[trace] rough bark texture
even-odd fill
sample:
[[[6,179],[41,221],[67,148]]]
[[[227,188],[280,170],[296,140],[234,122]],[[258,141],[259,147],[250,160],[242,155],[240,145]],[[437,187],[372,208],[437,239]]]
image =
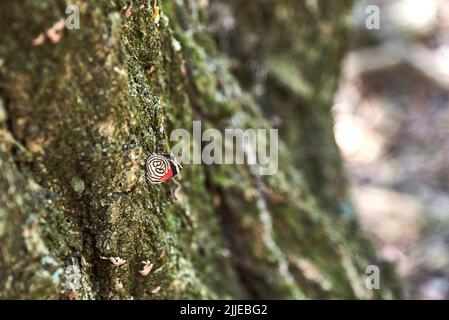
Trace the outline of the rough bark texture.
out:
[[[62,1],[23,1],[3,0],[0,5],[2,37],[0,51],[0,298],[144,299],[181,298],[398,298],[402,292],[391,267],[377,260],[371,245],[358,231],[346,192],[339,156],[333,138],[330,108],[338,80],[339,65],[346,46],[346,17],[352,3],[345,1],[278,1],[274,0],[196,1],[69,1],[81,8],[81,30],[65,30],[59,42],[32,46],[33,40],[65,15],[66,2]],[[145,180],[145,161],[150,154],[170,150],[169,133],[176,128],[192,128],[192,120],[201,120],[204,128],[269,128],[272,114],[282,116],[279,170],[276,175],[260,177],[245,165],[219,166],[191,165],[185,167],[179,180],[182,186],[178,202],[171,195],[171,183],[152,186]],[[366,265],[375,264],[381,266],[381,290],[367,290],[364,285]],[[153,270],[145,278],[139,274],[144,259],[154,263]],[[116,268],[105,257],[122,257],[127,263]],[[64,286],[70,277],[80,278],[72,290]],[[121,9],[133,2],[130,10]]]

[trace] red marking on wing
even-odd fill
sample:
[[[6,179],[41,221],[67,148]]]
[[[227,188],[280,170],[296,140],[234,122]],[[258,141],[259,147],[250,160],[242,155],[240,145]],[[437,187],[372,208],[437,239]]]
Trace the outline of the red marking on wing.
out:
[[[173,171],[171,167],[168,172],[162,177],[161,176],[160,182],[164,182],[165,181],[171,177],[173,176]]]

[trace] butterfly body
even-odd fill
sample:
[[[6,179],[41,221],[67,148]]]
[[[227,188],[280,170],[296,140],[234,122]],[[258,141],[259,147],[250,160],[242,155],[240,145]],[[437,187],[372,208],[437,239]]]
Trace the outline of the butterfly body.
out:
[[[164,155],[156,154],[152,154],[148,159],[146,164],[147,170],[147,178],[151,184],[158,184],[162,183],[178,174],[182,168],[182,167],[173,155],[163,154]]]

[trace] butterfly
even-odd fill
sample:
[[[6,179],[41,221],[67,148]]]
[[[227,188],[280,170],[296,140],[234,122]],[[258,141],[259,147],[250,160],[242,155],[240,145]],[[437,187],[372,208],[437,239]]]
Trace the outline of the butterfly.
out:
[[[147,160],[146,164],[147,170],[147,178],[151,184],[158,184],[164,182],[170,178],[175,176],[182,170],[182,166],[172,154],[152,154]]]

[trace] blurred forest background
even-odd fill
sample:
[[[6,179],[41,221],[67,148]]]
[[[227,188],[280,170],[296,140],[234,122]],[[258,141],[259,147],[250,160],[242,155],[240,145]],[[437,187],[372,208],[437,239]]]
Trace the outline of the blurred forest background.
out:
[[[396,262],[410,297],[420,299],[449,299],[449,293],[449,70],[449,0],[387,0],[382,1],[358,1],[353,12],[353,22],[356,28],[357,38],[345,61],[343,75],[333,109],[335,118],[335,137],[345,161],[346,169],[351,181],[353,198],[363,226],[372,236],[383,259]],[[372,4],[380,6],[380,30],[368,30],[365,25],[365,7]]]

